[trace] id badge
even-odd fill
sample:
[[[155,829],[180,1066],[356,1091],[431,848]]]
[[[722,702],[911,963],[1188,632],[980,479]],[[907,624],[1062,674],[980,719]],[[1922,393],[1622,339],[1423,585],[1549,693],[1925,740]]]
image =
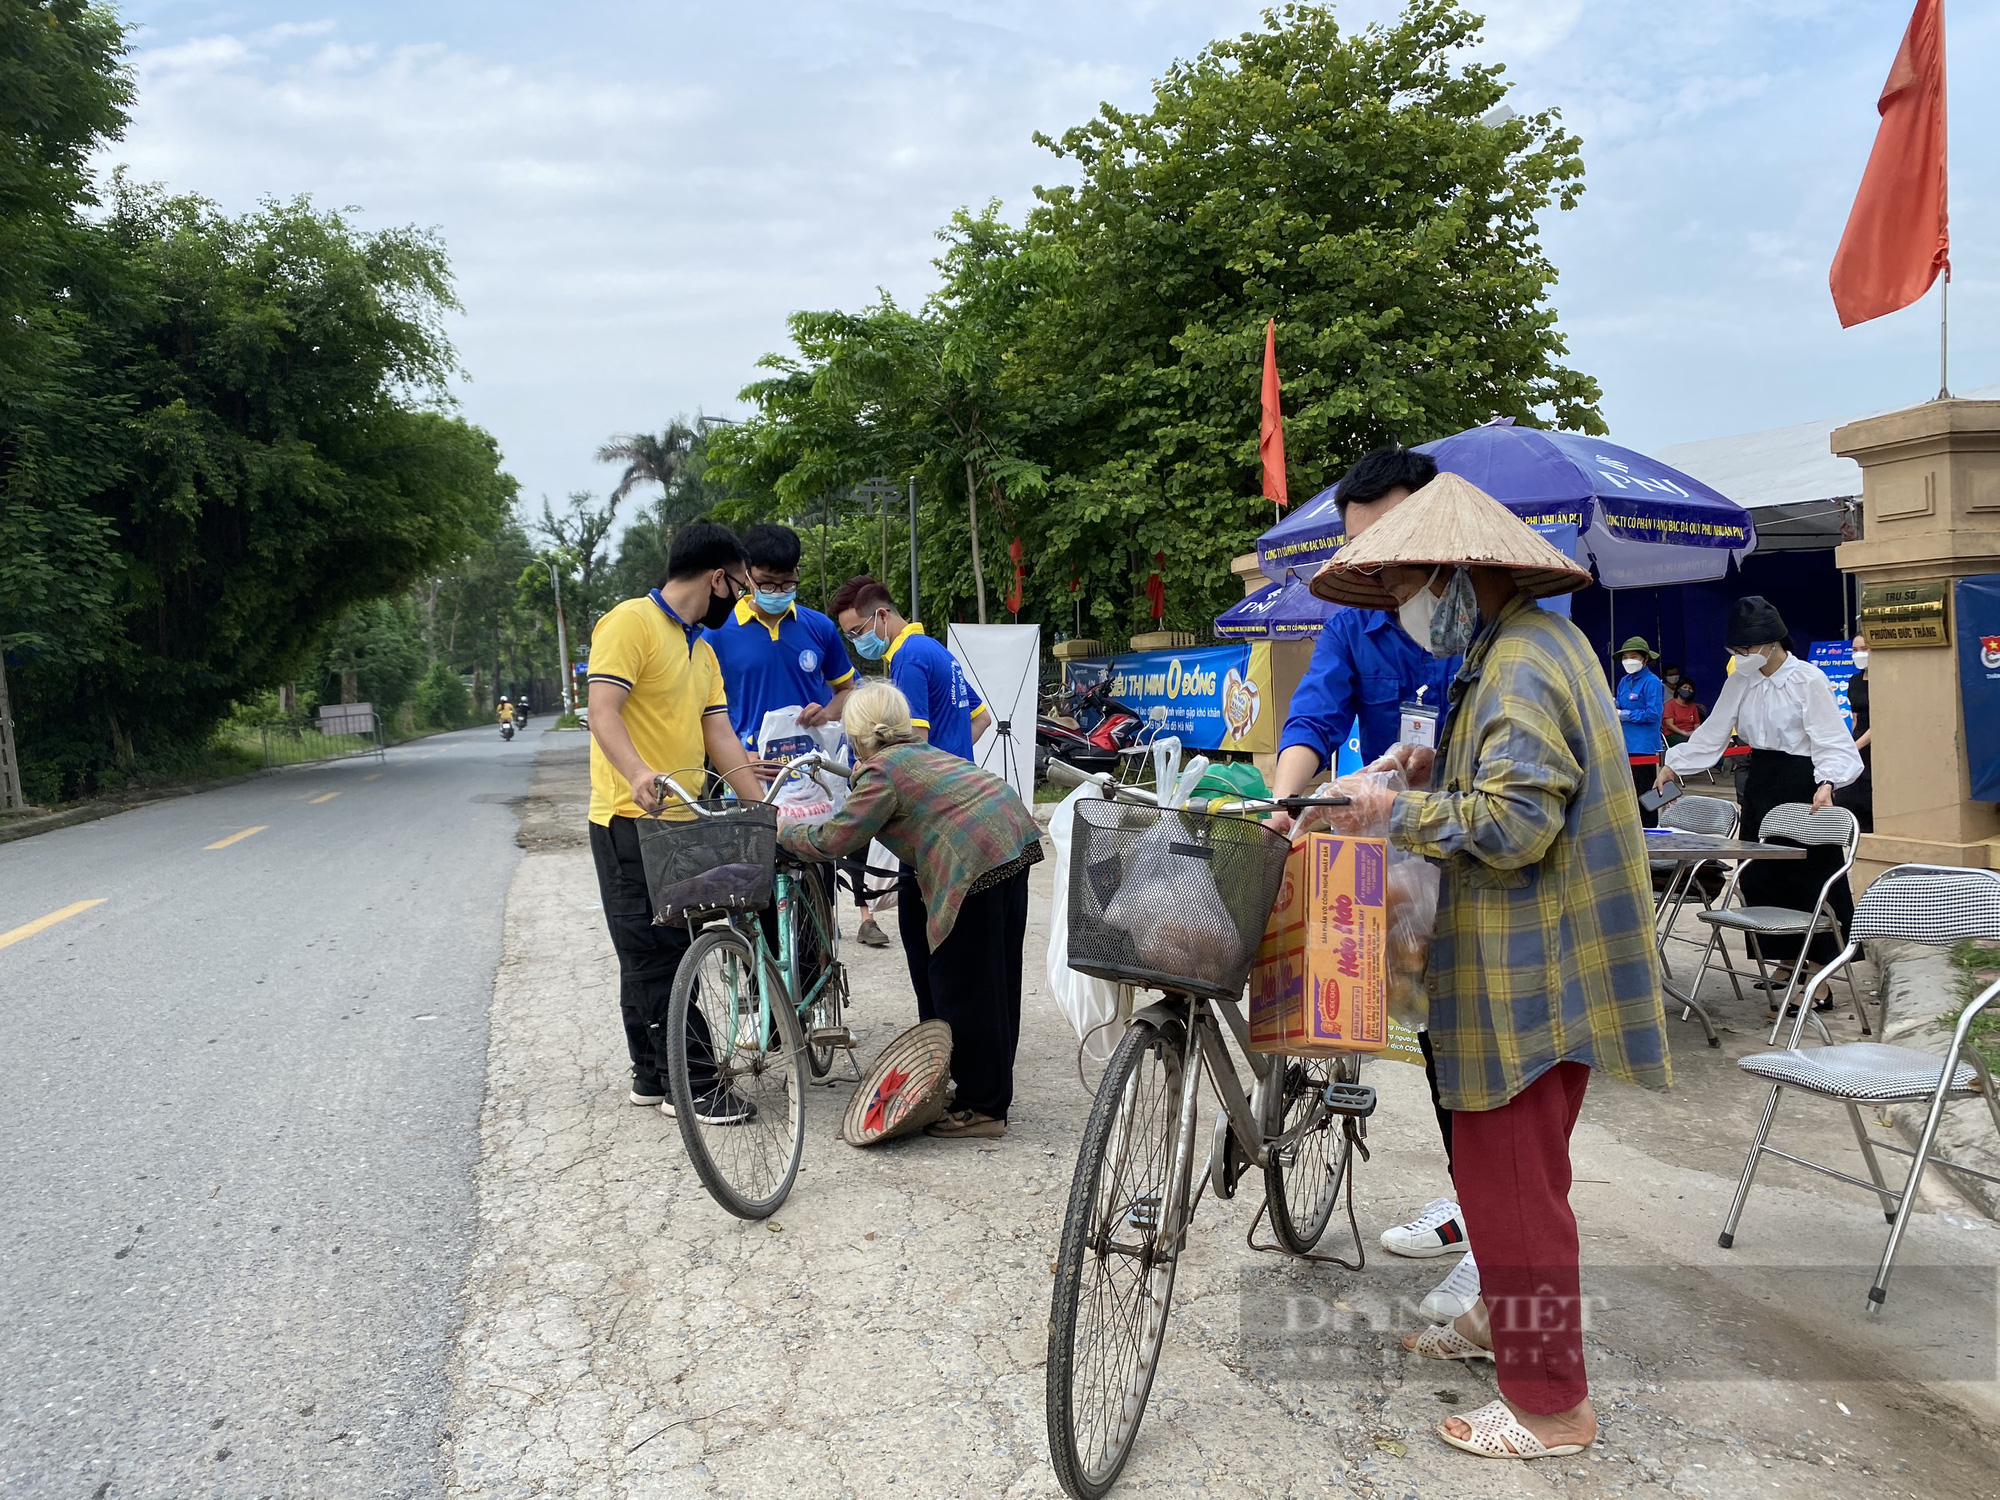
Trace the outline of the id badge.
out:
[[[1398,742],[1436,750],[1439,713],[1437,707],[1417,702],[1406,702],[1401,705]]]

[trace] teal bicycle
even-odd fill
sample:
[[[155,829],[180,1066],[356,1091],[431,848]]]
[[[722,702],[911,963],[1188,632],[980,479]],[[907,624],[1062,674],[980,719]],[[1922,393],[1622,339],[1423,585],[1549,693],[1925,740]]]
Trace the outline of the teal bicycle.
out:
[[[807,1081],[827,1079],[842,1052],[851,1054],[856,1039],[845,1023],[848,979],[838,956],[839,933],[826,881],[778,853],[776,794],[789,780],[800,776],[828,788],[828,777],[846,778],[846,768],[816,751],[785,762],[761,803],[691,796],[671,774],[656,778],[656,787],[696,813],[693,822],[646,819],[640,828],[657,923],[685,923],[694,938],[676,976],[667,1023],[667,1093],[689,1158],[706,1189],[726,1211],[748,1220],[768,1218],[785,1202],[804,1154]],[[774,913],[767,936],[765,911]]]

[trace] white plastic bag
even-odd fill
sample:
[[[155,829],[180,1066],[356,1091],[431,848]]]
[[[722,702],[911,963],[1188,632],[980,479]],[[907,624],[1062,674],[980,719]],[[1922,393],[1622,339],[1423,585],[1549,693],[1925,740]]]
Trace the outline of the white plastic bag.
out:
[[[1115,1023],[1120,1017],[1118,984],[1075,971],[1068,966],[1068,881],[1076,802],[1102,796],[1098,787],[1092,784],[1076,788],[1058,807],[1051,820],[1049,834],[1054,847],[1054,889],[1047,955],[1048,986],[1092,1059],[1100,1064],[1108,1061],[1123,1033]]]
[[[767,711],[758,732],[758,754],[763,760],[781,762],[816,749],[844,761],[840,751],[844,739],[838,723],[808,727],[799,725],[800,704]],[[822,773],[817,776],[795,775],[779,790],[775,802],[780,821],[815,827],[831,818],[845,804],[848,783],[836,776]]]
[[[1238,970],[1246,957],[1243,938],[1207,864],[1177,851],[1193,839],[1180,816],[1164,816],[1135,840],[1125,855],[1120,889],[1104,910],[1105,923],[1129,933],[1141,967],[1213,987]]]

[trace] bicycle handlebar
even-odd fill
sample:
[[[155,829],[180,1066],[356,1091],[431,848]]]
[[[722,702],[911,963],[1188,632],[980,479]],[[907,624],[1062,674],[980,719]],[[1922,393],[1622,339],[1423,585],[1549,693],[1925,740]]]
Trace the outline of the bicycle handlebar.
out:
[[[1349,806],[1352,800],[1347,796],[1317,797],[1220,799],[1203,801],[1189,800],[1184,810],[1201,814],[1253,813],[1279,810],[1290,811],[1307,808]],[[1117,783],[1108,772],[1087,773],[1063,761],[1053,760],[1047,765],[1047,780],[1072,787],[1096,784],[1106,795],[1108,800],[1123,800],[1140,805],[1159,806],[1157,794],[1153,790]]]
[[[830,773],[844,780],[852,780],[852,771],[821,751],[812,750],[786,761],[775,774],[762,800],[767,804],[775,800],[778,790],[788,780],[800,775],[813,776],[822,771]],[[692,795],[669,773],[657,773],[653,782],[655,793],[663,802],[669,792],[698,817],[711,817],[719,814],[701,806],[699,799]]]

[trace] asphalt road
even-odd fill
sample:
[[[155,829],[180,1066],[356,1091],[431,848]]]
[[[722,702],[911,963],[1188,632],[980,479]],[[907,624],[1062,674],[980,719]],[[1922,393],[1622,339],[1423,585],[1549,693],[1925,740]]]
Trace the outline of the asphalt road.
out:
[[[469,1250],[490,995],[501,949],[504,896],[518,859],[512,803],[527,788],[539,727],[504,745],[492,728],[424,740],[373,759],[289,771],[0,847],[0,1387],[0,1496],[412,1496],[438,1493],[445,1363]],[[98,902],[24,936],[21,928],[85,902]]]

